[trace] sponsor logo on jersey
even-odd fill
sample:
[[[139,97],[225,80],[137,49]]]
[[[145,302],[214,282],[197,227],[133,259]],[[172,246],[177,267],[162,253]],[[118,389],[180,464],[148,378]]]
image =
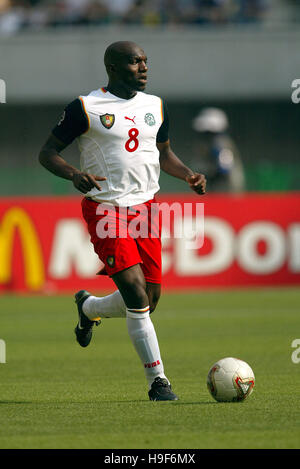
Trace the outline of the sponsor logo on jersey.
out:
[[[152,113],[146,113],[144,119],[146,124],[150,126],[151,126],[155,125],[156,122],[154,117]]]
[[[111,114],[105,114],[100,116],[100,120],[102,124],[105,128],[110,129],[113,125],[115,121],[115,115]]]
[[[135,124],[136,126],[135,120],[134,120],[136,116],[132,117],[134,118],[130,118],[126,116],[125,115],[125,119],[128,120],[132,121],[134,125]]]

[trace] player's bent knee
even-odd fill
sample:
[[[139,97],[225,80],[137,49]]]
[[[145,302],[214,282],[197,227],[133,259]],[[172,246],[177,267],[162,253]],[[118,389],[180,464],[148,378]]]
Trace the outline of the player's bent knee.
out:
[[[149,300],[150,311],[150,315],[155,310],[160,298],[161,292],[161,286],[158,284],[149,284],[148,282],[147,287],[147,292]]]
[[[149,302],[145,287],[142,283],[138,282],[128,282],[127,284],[123,284],[120,290],[123,297],[125,303],[127,307],[138,308],[142,308],[148,304]]]
[[[116,274],[112,277],[117,286],[121,293],[125,303],[128,308],[143,308],[149,304],[148,296],[146,290],[146,284],[144,276],[139,266],[134,266],[121,272]]]
[[[143,306],[148,304],[148,299],[145,288],[141,285],[132,285],[131,288],[131,297],[132,297],[134,302],[138,302],[138,304],[143,305]]]

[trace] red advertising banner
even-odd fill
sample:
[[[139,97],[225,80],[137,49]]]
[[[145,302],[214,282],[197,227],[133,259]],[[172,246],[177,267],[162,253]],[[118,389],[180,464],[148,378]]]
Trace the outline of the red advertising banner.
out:
[[[300,281],[300,193],[275,194],[215,195],[196,196],[184,194],[160,195],[157,200],[166,212],[170,209],[170,216],[163,217],[163,289],[253,286],[297,285]],[[113,281],[107,277],[96,275],[102,265],[94,251],[81,212],[81,197],[41,197],[37,198],[14,198],[0,199],[0,292],[39,292],[46,293],[73,292],[82,288],[94,291],[114,289]],[[182,222],[194,232],[198,245],[192,244],[185,231],[178,236],[176,229]],[[204,215],[204,223],[196,223],[198,214]],[[195,211],[199,203],[201,211]]]

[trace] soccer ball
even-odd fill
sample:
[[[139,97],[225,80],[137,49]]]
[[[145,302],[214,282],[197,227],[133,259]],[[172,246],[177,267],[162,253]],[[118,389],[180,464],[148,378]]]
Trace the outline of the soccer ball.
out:
[[[209,371],[207,379],[207,387],[212,396],[216,401],[223,402],[233,402],[245,400],[252,392],[255,384],[255,376],[250,366],[245,362],[236,358],[228,357],[220,360],[213,365]]]

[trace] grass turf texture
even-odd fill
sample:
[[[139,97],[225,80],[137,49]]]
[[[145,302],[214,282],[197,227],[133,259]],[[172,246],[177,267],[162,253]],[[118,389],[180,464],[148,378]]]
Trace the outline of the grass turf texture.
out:
[[[0,448],[128,448],[160,449],[237,448],[300,448],[300,364],[294,364],[291,359],[293,339],[300,338],[300,292],[295,289],[275,289],[189,294],[163,294],[158,308],[152,317],[158,335],[166,373],[180,398],[179,402],[149,402],[144,372],[127,334],[126,323],[121,319],[104,319],[102,325],[95,329],[93,340],[88,349],[83,349],[76,343],[73,331],[77,318],[72,296],[50,297],[27,297],[1,296],[0,337],[6,341],[8,363],[0,365]],[[236,356],[248,362],[256,375],[256,384],[253,394],[244,403],[215,403],[206,389],[206,374],[214,362],[226,356]]]

